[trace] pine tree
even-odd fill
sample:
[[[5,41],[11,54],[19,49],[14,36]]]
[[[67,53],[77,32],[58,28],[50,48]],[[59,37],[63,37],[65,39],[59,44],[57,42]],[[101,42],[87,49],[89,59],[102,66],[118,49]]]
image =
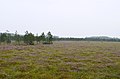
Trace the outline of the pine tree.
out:
[[[7,38],[7,37],[6,33],[1,33],[1,42],[6,42]]]
[[[6,40],[7,44],[9,44],[11,43],[11,34],[7,33],[7,39],[6,37],[7,42]]]
[[[35,38],[33,34],[32,33],[28,33],[28,31],[24,32],[26,33],[24,36],[24,43],[28,45],[33,45],[34,43]]]
[[[20,36],[17,32],[16,30],[15,35],[15,40],[17,44],[20,44]]]
[[[45,36],[44,31],[41,36],[38,38],[44,43],[46,39],[45,40]]]
[[[38,45],[40,42],[40,36],[38,36],[38,33],[35,37],[35,39]]]
[[[52,38],[53,40],[52,36],[53,37],[50,31],[49,33],[48,31],[47,36],[47,42],[50,44],[52,44]]]

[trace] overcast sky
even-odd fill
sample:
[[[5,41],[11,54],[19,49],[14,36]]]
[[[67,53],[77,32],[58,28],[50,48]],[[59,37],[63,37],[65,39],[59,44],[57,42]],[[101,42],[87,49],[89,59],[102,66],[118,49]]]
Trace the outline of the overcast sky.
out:
[[[37,33],[41,34],[41,32],[45,32],[46,33],[49,31],[51,31],[53,35],[63,36],[70,37],[77,37],[96,36],[105,36],[120,37],[120,0],[0,0],[0,31],[4,32],[7,30],[14,33],[17,30],[20,34],[24,34],[26,30],[27,30],[35,34]]]

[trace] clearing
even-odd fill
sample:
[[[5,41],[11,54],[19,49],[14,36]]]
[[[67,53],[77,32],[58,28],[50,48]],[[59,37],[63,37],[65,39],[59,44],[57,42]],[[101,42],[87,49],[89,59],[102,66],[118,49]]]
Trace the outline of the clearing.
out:
[[[74,41],[75,42],[67,41],[63,41],[59,42],[54,42],[54,44],[52,45],[35,45],[27,46],[19,45],[21,46],[9,45],[0,45],[0,79],[120,79],[120,43],[118,42],[92,42],[78,41],[80,42]]]

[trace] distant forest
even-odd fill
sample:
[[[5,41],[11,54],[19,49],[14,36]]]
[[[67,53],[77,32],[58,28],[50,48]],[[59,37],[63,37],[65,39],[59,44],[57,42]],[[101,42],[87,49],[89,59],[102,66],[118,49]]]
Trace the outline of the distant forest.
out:
[[[22,44],[31,45],[43,43],[41,44],[53,44],[53,41],[107,41],[120,42],[120,39],[118,38],[114,38],[103,36],[93,37],[79,38],[74,38],[70,37],[68,38],[64,37],[60,38],[62,37],[52,35],[51,32],[48,32],[45,36],[44,32],[39,35],[38,34],[34,35],[33,33],[26,31],[24,35],[22,35],[18,34],[17,30],[15,33],[9,33],[9,31],[4,32],[6,33],[0,33],[0,44],[18,44],[18,45]]]
[[[64,37],[60,38],[56,36],[52,39],[58,41],[109,41],[113,42],[111,41],[116,42],[120,42],[120,39],[118,38],[113,38],[105,36],[101,36],[91,37],[79,38],[75,38],[71,37],[65,38]]]

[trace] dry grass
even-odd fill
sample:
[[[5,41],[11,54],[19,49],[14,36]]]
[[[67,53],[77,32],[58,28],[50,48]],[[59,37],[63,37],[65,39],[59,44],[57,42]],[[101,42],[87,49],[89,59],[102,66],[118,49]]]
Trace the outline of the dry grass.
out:
[[[83,42],[85,41],[77,42],[72,42],[68,41],[70,42],[54,42],[54,44],[52,45],[42,45],[26,46],[2,45],[0,47],[0,79],[120,79],[120,43],[116,42]]]

